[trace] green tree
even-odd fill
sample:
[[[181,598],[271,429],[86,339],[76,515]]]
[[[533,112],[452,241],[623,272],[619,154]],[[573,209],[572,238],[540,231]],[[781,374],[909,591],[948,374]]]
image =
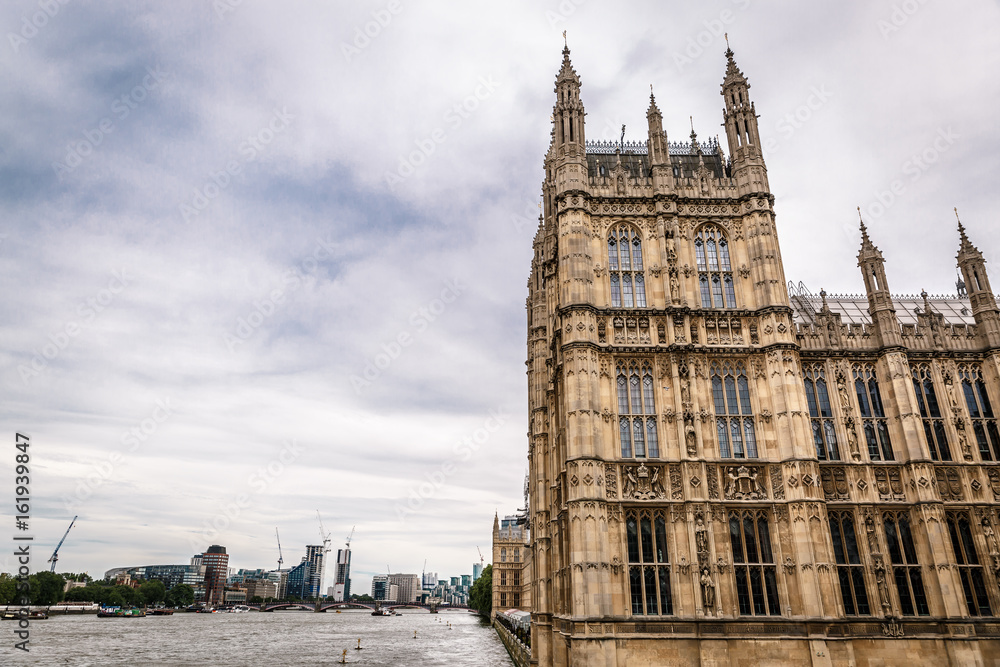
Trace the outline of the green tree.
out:
[[[263,598],[259,596],[254,596],[247,602],[250,604],[259,604],[263,602]]]
[[[30,593],[32,605],[49,605],[54,604],[62,600],[65,581],[62,576],[46,571],[41,571],[29,576]]]
[[[156,580],[152,580],[144,582],[138,589],[146,605],[154,605],[164,601],[166,594],[166,589],[162,581]]]
[[[12,604],[16,601],[17,593],[17,581],[14,577],[7,573],[0,573],[0,604]]]
[[[492,565],[488,565],[483,571],[480,576],[474,583],[470,589],[469,596],[469,607],[476,610],[482,615],[490,617],[492,609]]]
[[[194,600],[194,589],[189,585],[181,583],[176,585],[167,592],[166,597],[167,604],[173,607],[184,607],[193,604]]]
[[[122,607],[126,606],[126,602],[120,591],[116,587],[111,589],[109,594],[105,597],[105,601],[102,601],[102,605],[107,606],[115,606]]]

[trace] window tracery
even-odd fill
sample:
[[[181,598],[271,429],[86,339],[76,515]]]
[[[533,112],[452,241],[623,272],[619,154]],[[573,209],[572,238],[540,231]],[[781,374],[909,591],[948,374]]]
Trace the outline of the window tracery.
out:
[[[728,242],[722,231],[714,225],[704,225],[695,236],[695,247],[702,308],[736,308],[735,291],[732,272]]]
[[[608,237],[608,261],[611,292],[611,303],[613,307],[646,308],[646,297],[641,234],[631,226],[622,224],[612,228]]]

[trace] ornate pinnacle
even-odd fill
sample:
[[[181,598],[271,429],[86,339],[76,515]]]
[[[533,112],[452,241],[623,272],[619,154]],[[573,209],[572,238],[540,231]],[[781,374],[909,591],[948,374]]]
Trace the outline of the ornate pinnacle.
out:
[[[957,207],[955,207],[954,210],[958,224],[958,230],[960,234],[961,241],[963,245],[969,243],[964,227],[961,221],[957,211]]]

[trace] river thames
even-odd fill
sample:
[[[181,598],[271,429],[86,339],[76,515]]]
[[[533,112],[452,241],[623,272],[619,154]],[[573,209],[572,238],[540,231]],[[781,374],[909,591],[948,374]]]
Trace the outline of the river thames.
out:
[[[214,614],[177,613],[171,616],[136,618],[98,618],[94,615],[62,616],[30,622],[30,654],[13,648],[14,621],[3,621],[5,644],[0,651],[0,664],[86,667],[130,665],[266,667],[290,665],[338,665],[344,649],[348,649],[347,664],[375,666],[508,666],[513,664],[495,630],[477,616],[464,610],[434,614],[414,610],[390,617],[373,617],[366,611],[323,612],[218,613]],[[360,637],[363,650],[354,650]]]

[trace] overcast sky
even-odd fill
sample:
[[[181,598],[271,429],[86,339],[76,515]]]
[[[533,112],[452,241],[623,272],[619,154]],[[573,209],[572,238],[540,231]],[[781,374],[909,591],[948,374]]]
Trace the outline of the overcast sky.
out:
[[[31,434],[33,566],[39,570],[75,514],[80,517],[61,551],[59,570],[101,574],[112,567],[183,562],[212,543],[227,546],[232,567],[276,567],[278,526],[287,567],[319,540],[318,508],[335,550],[353,529],[354,592],[367,592],[373,573],[429,570],[450,577],[470,572],[479,546],[489,560],[492,519],[521,507],[526,460],[525,298],[563,29],[582,83],[588,138],[645,140],[649,85],[653,85],[670,140],[687,141],[692,119],[701,139],[721,133],[725,32],[752,87],[773,190],[786,276],[816,292],[863,292],[857,266],[857,205],[885,256],[892,292],[953,294],[958,243],[952,207],[957,207],[974,243],[992,260],[1000,246],[997,206],[1000,15],[997,2],[664,2],[660,1],[356,2],[175,1],[169,2],[7,1],[0,6],[0,268],[5,288],[0,304],[0,432],[10,444],[0,461],[11,511],[15,431]]]

